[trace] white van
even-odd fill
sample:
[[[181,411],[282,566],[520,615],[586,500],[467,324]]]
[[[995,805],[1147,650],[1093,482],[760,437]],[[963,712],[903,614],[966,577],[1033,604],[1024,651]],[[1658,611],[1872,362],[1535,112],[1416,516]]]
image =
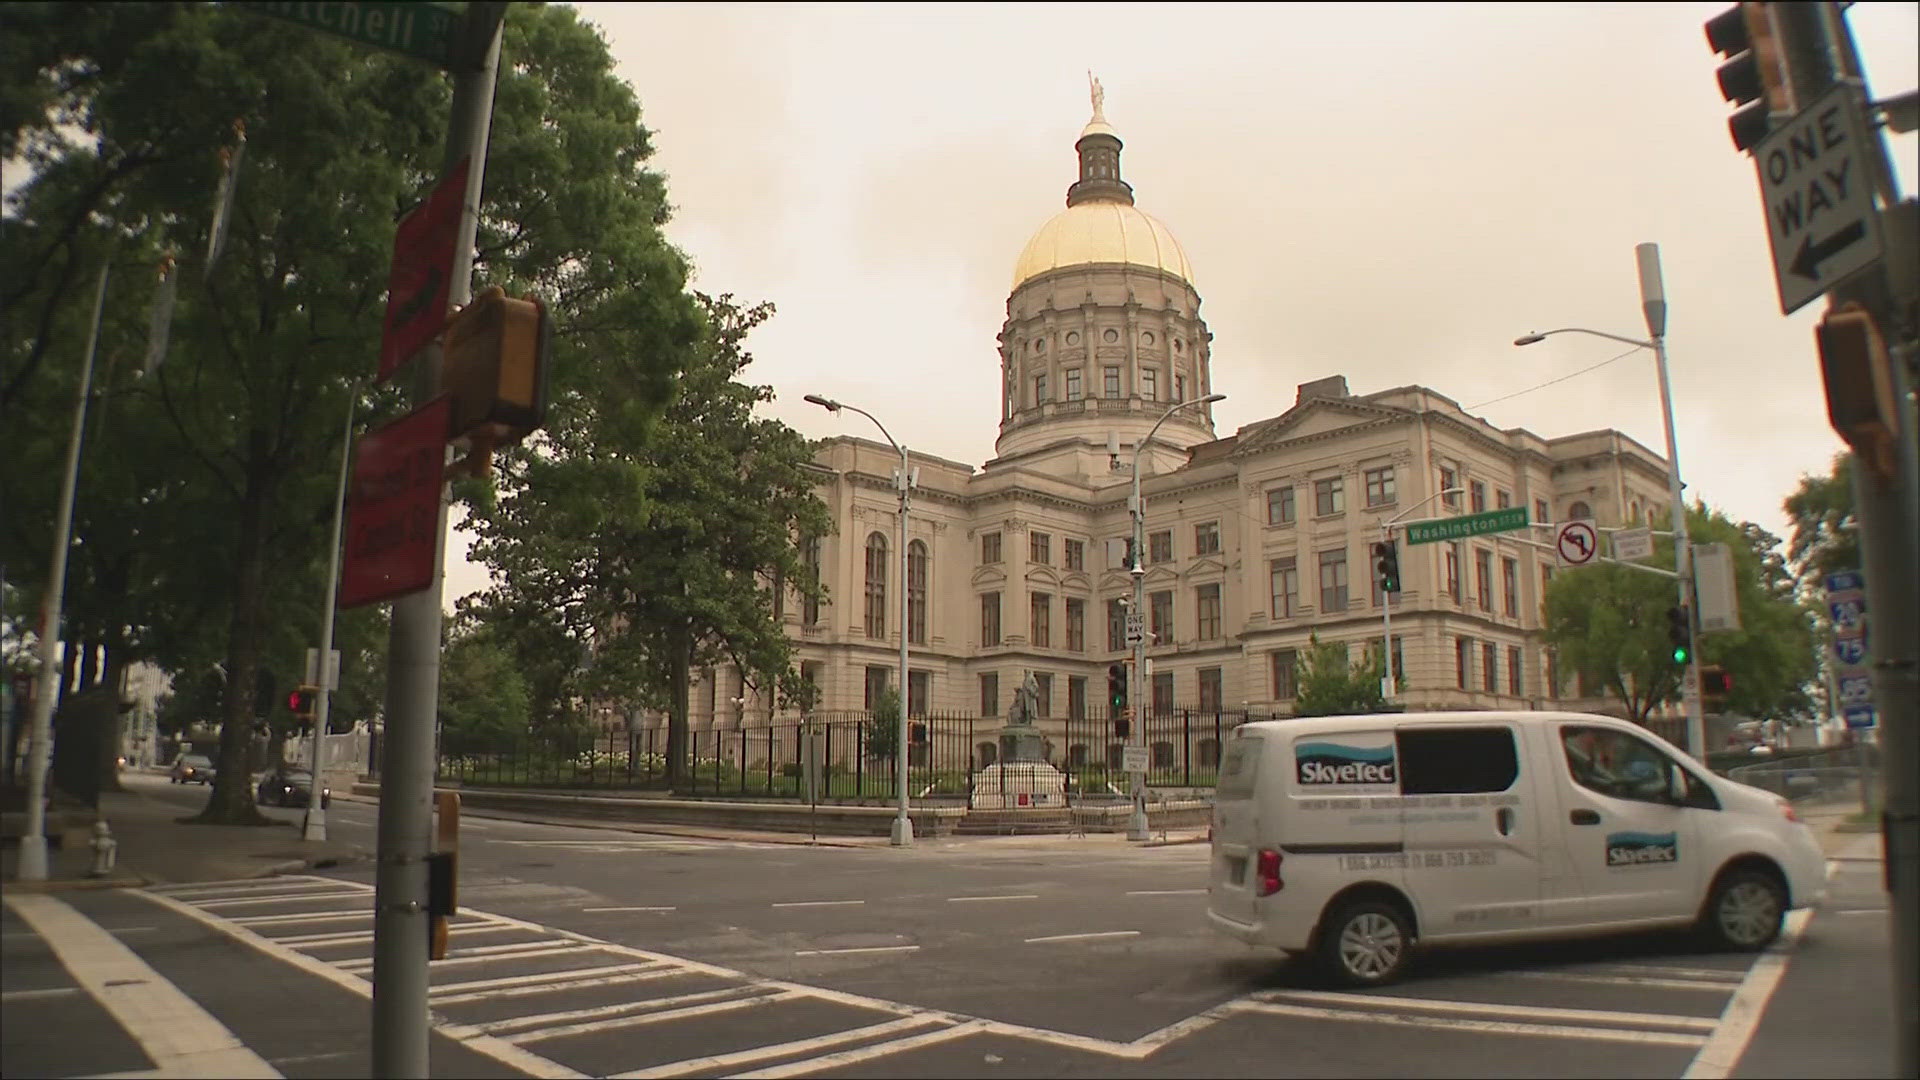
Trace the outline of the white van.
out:
[[[1775,940],[1786,909],[1816,904],[1826,893],[1825,860],[1814,837],[1785,799],[1714,775],[1650,731],[1618,719],[1574,713],[1456,712],[1321,717],[1247,723],[1236,729],[1222,760],[1213,817],[1208,919],[1221,932],[1251,944],[1315,956],[1333,981],[1350,986],[1384,985],[1401,975],[1415,944],[1486,942],[1692,925],[1721,947],[1756,951]]]

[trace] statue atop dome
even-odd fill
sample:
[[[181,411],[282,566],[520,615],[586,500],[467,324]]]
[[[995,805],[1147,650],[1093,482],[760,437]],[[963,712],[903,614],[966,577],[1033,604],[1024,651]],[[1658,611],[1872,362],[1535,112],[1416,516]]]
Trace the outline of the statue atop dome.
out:
[[[1092,121],[1104,123],[1104,89],[1098,78],[1089,70],[1090,94],[1092,106]]]

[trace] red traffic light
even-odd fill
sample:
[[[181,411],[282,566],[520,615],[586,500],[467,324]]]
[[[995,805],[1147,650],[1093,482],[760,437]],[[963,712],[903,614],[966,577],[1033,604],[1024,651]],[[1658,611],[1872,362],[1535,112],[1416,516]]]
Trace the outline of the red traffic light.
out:
[[[302,711],[303,699],[303,693],[297,689],[290,692],[287,701],[289,711],[297,714]]]

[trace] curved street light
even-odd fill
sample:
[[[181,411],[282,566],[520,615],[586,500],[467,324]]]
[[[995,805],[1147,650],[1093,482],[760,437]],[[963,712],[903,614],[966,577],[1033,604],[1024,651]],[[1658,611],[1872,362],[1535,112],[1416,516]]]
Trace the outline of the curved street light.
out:
[[[837,414],[843,410],[857,413],[872,421],[900,457],[900,465],[895,479],[898,496],[899,602],[899,636],[900,646],[898,664],[899,703],[896,753],[897,793],[897,810],[889,837],[893,846],[912,846],[913,828],[908,812],[908,752],[909,654],[908,629],[909,606],[907,538],[911,483],[908,451],[897,443],[879,420],[863,409],[816,394],[808,394],[802,399]]]
[[[1143,551],[1144,545],[1144,509],[1141,496],[1140,452],[1151,441],[1160,426],[1178,410],[1225,400],[1225,394],[1214,393],[1203,397],[1175,403],[1167,408],[1142,440],[1135,444],[1132,455],[1130,511],[1132,519],[1133,557],[1130,571],[1133,583],[1132,616],[1145,620]],[[1139,747],[1146,748],[1146,690],[1144,668],[1146,656],[1145,626],[1133,643],[1134,663],[1132,702],[1135,715],[1141,722],[1133,725],[1132,739]],[[1130,790],[1132,805],[1128,829],[1128,840],[1144,841],[1150,838],[1145,806],[1146,777],[1144,772],[1136,771],[1131,774]]]

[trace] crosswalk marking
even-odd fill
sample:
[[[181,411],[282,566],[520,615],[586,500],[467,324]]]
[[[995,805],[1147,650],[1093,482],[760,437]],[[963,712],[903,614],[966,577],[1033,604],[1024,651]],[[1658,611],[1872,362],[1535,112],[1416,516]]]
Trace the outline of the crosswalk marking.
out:
[[[781,1044],[775,1044],[731,1053],[692,1059],[614,1075],[612,1080],[664,1080],[696,1073],[729,1070],[737,1066],[811,1053],[847,1043],[920,1028],[932,1024],[949,1024],[953,1022],[937,1014],[918,1014],[875,1024]]]
[[[658,998],[619,1002],[614,1004],[539,1014],[529,1014],[473,1025],[478,1029],[490,1034],[505,1035],[534,1032],[538,1029],[570,1025],[580,1021],[598,1020],[706,1002],[719,1001],[762,995],[767,992],[762,988],[748,985],[739,985]]]
[[[1503,1016],[1541,1020],[1583,1021],[1600,1024],[1631,1025],[1711,1031],[1717,1024],[1714,1019],[1664,1014],[1489,1003],[1337,992],[1299,991],[1267,991],[1253,996],[1264,1003],[1289,1001],[1335,1005],[1343,1004],[1365,1009],[1388,1008]]]
[[[762,1007],[769,1004],[807,996],[802,990],[769,990],[764,987],[755,987],[755,996],[706,1004],[692,1005],[664,1011],[611,1018],[531,1031],[504,1037],[505,1041],[518,1045],[525,1043],[629,1027],[648,1025],[668,1021]]]
[[[1609,1041],[1698,1047],[1706,1042],[1706,1036],[1682,1033],[1465,1018],[1461,1017],[1327,1008],[1256,1000],[1238,1003],[1235,1008],[1244,1011],[1311,1019],[1355,1021],[1403,1026],[1473,1031],[1496,1034],[1569,1037]]]
[[[619,974],[534,983],[443,996],[437,995],[430,989],[430,1002],[437,1006],[458,1004],[484,1000],[489,1001],[580,989],[599,988],[687,976],[687,972],[663,966]],[[544,974],[577,975],[581,969],[568,969],[564,971]]]
[[[963,1037],[983,1031],[987,1026],[984,1022],[976,1020],[957,1024],[948,1028],[906,1037],[872,1046],[837,1052],[806,1060],[756,1071],[733,1074],[739,1080],[750,1078],[767,1078],[771,1080],[823,1071]]]

